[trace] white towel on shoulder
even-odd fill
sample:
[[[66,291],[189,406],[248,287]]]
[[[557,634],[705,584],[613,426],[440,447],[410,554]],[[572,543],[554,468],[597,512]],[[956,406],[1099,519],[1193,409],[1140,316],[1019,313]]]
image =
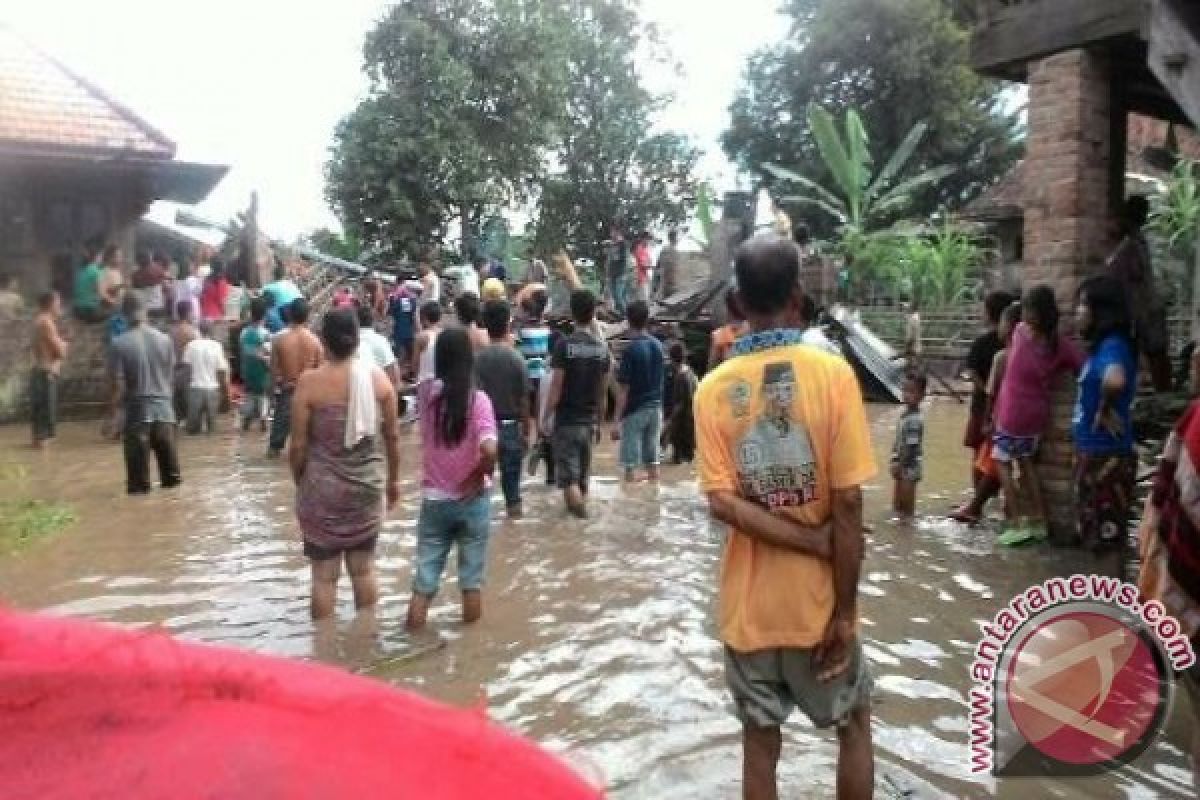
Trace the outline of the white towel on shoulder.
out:
[[[369,356],[363,354],[361,347],[359,353],[351,361],[344,444],[347,449],[353,449],[362,439],[376,435],[379,424],[379,410],[374,391],[373,371],[374,365]]]

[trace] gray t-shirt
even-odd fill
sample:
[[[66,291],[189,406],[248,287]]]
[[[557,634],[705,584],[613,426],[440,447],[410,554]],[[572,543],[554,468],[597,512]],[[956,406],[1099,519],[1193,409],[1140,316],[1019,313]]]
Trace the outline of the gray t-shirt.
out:
[[[175,351],[170,337],[146,324],[141,324],[116,338],[110,348],[110,365],[116,377],[124,386],[123,394],[127,403],[150,398],[165,398],[169,400],[172,396],[172,378],[175,367]]]
[[[475,367],[480,389],[488,395],[492,403],[495,416],[498,421],[520,419],[523,402],[529,397],[532,387],[524,357],[514,347],[504,344],[491,344],[484,348],[476,355]]]

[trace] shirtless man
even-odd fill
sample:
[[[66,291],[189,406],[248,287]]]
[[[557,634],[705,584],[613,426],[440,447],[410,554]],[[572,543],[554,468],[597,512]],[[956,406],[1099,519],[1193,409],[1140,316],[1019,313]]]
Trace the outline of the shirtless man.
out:
[[[268,447],[268,457],[276,458],[280,456],[290,434],[291,412],[292,399],[300,373],[319,366],[322,360],[323,348],[319,339],[307,326],[310,311],[307,301],[300,297],[289,304],[288,327],[274,338],[271,346],[270,365],[272,381],[275,388],[274,399],[274,412]]]
[[[58,330],[57,322],[62,310],[60,297],[56,291],[47,291],[39,297],[38,312],[34,318],[32,344],[33,365],[30,388],[31,393],[32,447],[39,449],[55,437],[57,410],[57,385],[62,363],[67,353],[67,343]]]

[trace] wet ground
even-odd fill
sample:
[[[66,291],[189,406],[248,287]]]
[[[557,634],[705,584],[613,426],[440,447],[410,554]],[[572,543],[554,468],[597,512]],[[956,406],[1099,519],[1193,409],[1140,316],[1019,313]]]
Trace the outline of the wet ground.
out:
[[[97,617],[129,625],[158,624],[186,638],[299,657],[318,657],[454,704],[486,704],[491,716],[551,747],[604,779],[615,798],[735,798],[740,774],[738,726],[729,714],[712,619],[722,531],[710,523],[690,468],[670,468],[661,487],[617,484],[610,445],[603,446],[590,521],[567,520],[558,499],[533,480],[527,482],[527,519],[494,524],[484,623],[466,630],[458,624],[455,584],[448,579],[431,620],[437,635],[410,641],[401,630],[416,534],[416,443],[410,433],[403,440],[404,501],[387,525],[378,551],[383,597],[376,619],[354,619],[348,584],[341,586],[338,624],[315,629],[307,612],[308,573],[291,513],[293,490],[284,464],[264,460],[261,435],[228,433],[182,441],[183,488],[136,499],[125,498],[120,448],[99,441],[96,425],[68,424],[53,451],[40,455],[23,448],[24,428],[0,429],[0,463],[26,465],[28,492],[73,503],[81,520],[72,530],[0,560],[0,598],[18,607]],[[928,412],[926,475],[916,525],[889,521],[888,488],[881,477],[867,489],[867,519],[873,526],[862,580],[864,633],[876,683],[874,714],[879,797],[1143,798],[1192,796],[1185,747],[1190,724],[1185,714],[1173,715],[1166,734],[1132,766],[1101,779],[1033,783],[971,779],[966,770],[968,667],[980,624],[1018,591],[1049,576],[1104,567],[1079,551],[995,549],[990,530],[968,530],[936,517],[958,501],[969,467],[960,443],[964,407],[939,398]],[[788,728],[781,777],[784,797],[832,797],[834,740],[797,720]],[[881,406],[870,411],[881,464],[899,409]]]

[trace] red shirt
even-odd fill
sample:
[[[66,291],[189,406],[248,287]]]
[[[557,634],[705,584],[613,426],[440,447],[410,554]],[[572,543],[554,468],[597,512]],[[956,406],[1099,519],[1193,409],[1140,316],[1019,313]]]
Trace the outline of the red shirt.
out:
[[[633,252],[636,268],[636,275],[637,283],[641,285],[647,282],[651,265],[651,259],[648,245],[644,241],[634,247]]]
[[[200,306],[202,318],[208,320],[222,320],[225,316],[225,306],[230,290],[230,285],[224,277],[216,280],[207,279],[204,283],[200,296]]]

